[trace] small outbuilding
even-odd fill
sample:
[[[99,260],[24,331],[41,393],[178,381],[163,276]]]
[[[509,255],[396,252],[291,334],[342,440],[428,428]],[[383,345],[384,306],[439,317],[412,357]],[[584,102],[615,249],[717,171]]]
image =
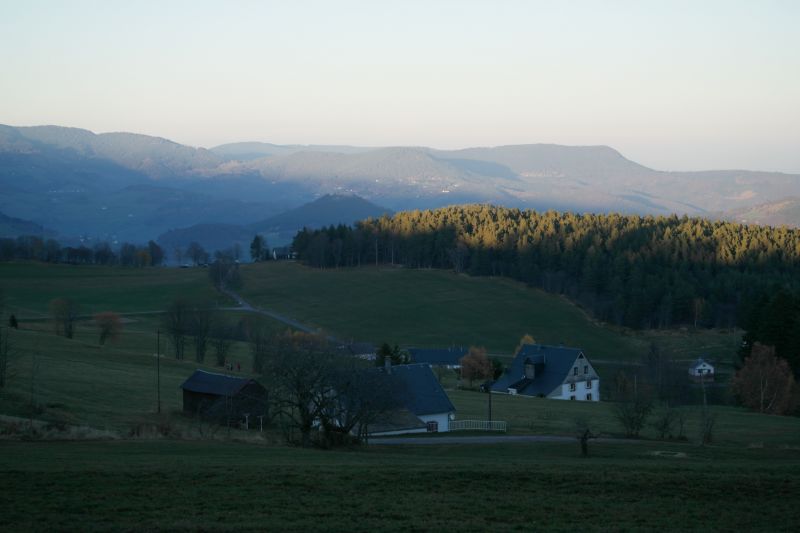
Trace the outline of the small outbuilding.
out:
[[[183,411],[187,414],[200,416],[204,418],[217,420],[222,423],[227,423],[243,420],[247,418],[254,421],[257,416],[268,416],[268,394],[265,388],[254,379],[209,372],[202,370],[196,370],[181,386],[183,393]]]
[[[697,382],[703,381],[706,382],[713,382],[715,373],[714,366],[702,358],[699,358],[690,365],[688,373],[691,379]]]

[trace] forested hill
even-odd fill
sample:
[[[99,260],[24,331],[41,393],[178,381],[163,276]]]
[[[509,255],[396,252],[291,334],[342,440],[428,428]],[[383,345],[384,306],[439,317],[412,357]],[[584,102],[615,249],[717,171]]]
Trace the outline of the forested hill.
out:
[[[293,247],[303,261],[315,267],[334,267],[393,262],[414,268],[446,268],[475,275],[506,275],[576,300],[602,320],[635,328],[668,327],[678,324],[729,326],[746,323],[754,306],[781,288],[795,291],[800,283],[800,231],[716,221],[699,218],[577,214],[510,209],[484,205],[475,205],[399,213],[346,226],[297,233]]]

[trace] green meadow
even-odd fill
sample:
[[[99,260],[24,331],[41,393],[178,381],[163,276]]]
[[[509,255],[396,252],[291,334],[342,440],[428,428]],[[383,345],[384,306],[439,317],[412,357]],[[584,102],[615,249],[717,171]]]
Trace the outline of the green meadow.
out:
[[[421,346],[475,345],[486,347],[491,353],[510,356],[522,335],[530,332],[538,342],[581,347],[592,360],[626,363],[637,360],[648,351],[651,343],[657,343],[665,353],[688,360],[702,356],[725,362],[731,361],[739,345],[742,332],[685,329],[666,331],[636,332],[599,323],[593,320],[581,309],[564,298],[503,278],[472,277],[444,271],[394,268],[313,269],[296,263],[278,262],[243,266],[244,287],[241,294],[253,304],[274,310],[343,338]]]
[[[79,304],[81,313],[88,315],[103,311],[113,311],[122,313],[163,311],[178,296],[200,302],[230,304],[229,299],[215,291],[208,281],[206,269],[197,268],[187,269],[163,268],[125,268],[89,265],[83,266],[29,262],[0,263],[0,286],[5,292],[7,306],[21,318],[47,317],[49,302],[55,298],[68,298]]]
[[[8,306],[22,318],[19,330],[12,331],[11,377],[0,393],[0,530],[304,530],[363,531],[386,530],[639,530],[790,530],[800,519],[793,497],[800,492],[800,418],[759,415],[737,407],[712,406],[716,421],[712,446],[700,447],[698,407],[684,407],[686,440],[658,440],[654,428],[646,426],[639,441],[591,441],[589,458],[580,458],[578,442],[476,445],[364,446],[332,451],[304,450],[285,446],[278,429],[218,431],[181,414],[180,383],[198,367],[215,371],[213,352],[200,364],[189,345],[184,361],[175,360],[162,334],[158,368],[155,358],[159,313],[176,297],[196,297],[230,306],[210,285],[203,269],[117,269],[26,264],[0,265]],[[412,344],[483,344],[499,354],[510,353],[522,333],[532,333],[538,340],[582,345],[602,366],[635,361],[654,339],[668,352],[687,359],[704,352],[731,359],[735,333],[682,331],[638,333],[598,325],[566,300],[506,280],[473,278],[433,271],[370,269],[322,271],[280,263],[246,266],[244,296],[253,303],[325,329],[340,337]],[[557,435],[573,437],[580,422],[604,437],[620,438],[623,433],[609,402],[584,403],[492,395],[492,418],[509,422],[509,435]],[[101,310],[119,311],[125,317],[122,334],[102,347],[90,316],[79,321],[73,340],[56,335],[47,315],[47,302],[54,297],[71,297],[90,313]],[[489,395],[454,388],[452,380],[445,380],[459,419],[487,419]],[[230,323],[247,320],[274,331],[285,329],[283,323],[241,311],[218,311]],[[248,344],[235,342],[228,360],[242,365],[241,375],[253,376]],[[157,414],[156,368],[160,369],[161,415]],[[79,438],[62,428],[86,427]]]
[[[83,531],[116,530],[444,531],[619,530],[712,530],[793,531],[800,517],[795,498],[800,490],[800,456],[796,450],[716,449],[648,443],[628,445],[592,443],[590,458],[579,458],[577,443],[550,443],[465,446],[374,446],[360,450],[323,451],[261,446],[234,442],[149,440],[143,441],[45,443],[0,442],[0,473],[4,484],[0,507],[0,529]]]

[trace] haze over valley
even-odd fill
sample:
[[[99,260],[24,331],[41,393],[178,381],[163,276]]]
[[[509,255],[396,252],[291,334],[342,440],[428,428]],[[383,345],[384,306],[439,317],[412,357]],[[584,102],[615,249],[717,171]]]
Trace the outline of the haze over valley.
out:
[[[251,230],[272,232],[277,244],[289,242],[292,233],[303,227],[352,222],[386,212],[468,203],[490,203],[509,207],[580,212],[699,216],[798,226],[800,213],[786,209],[800,194],[800,175],[752,170],[724,170],[673,172],[648,168],[626,158],[612,147],[535,144],[443,150],[421,147],[374,147],[270,144],[245,142],[198,149],[161,138],[129,133],[96,134],[82,129],[53,126],[27,127],[0,126],[0,213],[42,227],[64,239],[121,240],[147,240],[197,225],[223,225],[243,234]],[[263,222],[327,195],[357,196],[375,206],[370,209],[354,209],[347,201],[324,209],[325,216],[294,216],[290,225],[271,224]],[[35,226],[1,225],[4,236],[13,236]],[[766,210],[774,216],[753,214]]]

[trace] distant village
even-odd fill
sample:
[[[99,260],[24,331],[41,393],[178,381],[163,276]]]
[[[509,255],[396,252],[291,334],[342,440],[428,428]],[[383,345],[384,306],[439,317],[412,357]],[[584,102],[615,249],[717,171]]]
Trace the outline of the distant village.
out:
[[[354,372],[380,373],[390,384],[394,397],[390,407],[372,419],[365,437],[466,430],[507,431],[507,422],[495,420],[460,420],[441,380],[442,372],[448,371],[463,378],[465,364],[472,354],[469,348],[461,347],[434,348],[408,348],[400,358],[380,354],[371,343],[353,343],[337,346],[339,355],[355,359],[383,363],[376,366],[362,367]],[[480,382],[478,390],[489,395],[507,395],[546,400],[597,402],[601,401],[600,376],[582,349],[560,345],[556,346],[532,343],[520,345],[510,364],[495,377]],[[244,428],[262,427],[270,419],[269,404],[269,391],[255,379],[197,369],[182,385],[184,414],[198,416],[224,424],[232,422]],[[703,359],[697,359],[688,368],[688,380],[709,383],[714,381],[714,366]],[[348,413],[338,413],[336,417],[347,418]]]

